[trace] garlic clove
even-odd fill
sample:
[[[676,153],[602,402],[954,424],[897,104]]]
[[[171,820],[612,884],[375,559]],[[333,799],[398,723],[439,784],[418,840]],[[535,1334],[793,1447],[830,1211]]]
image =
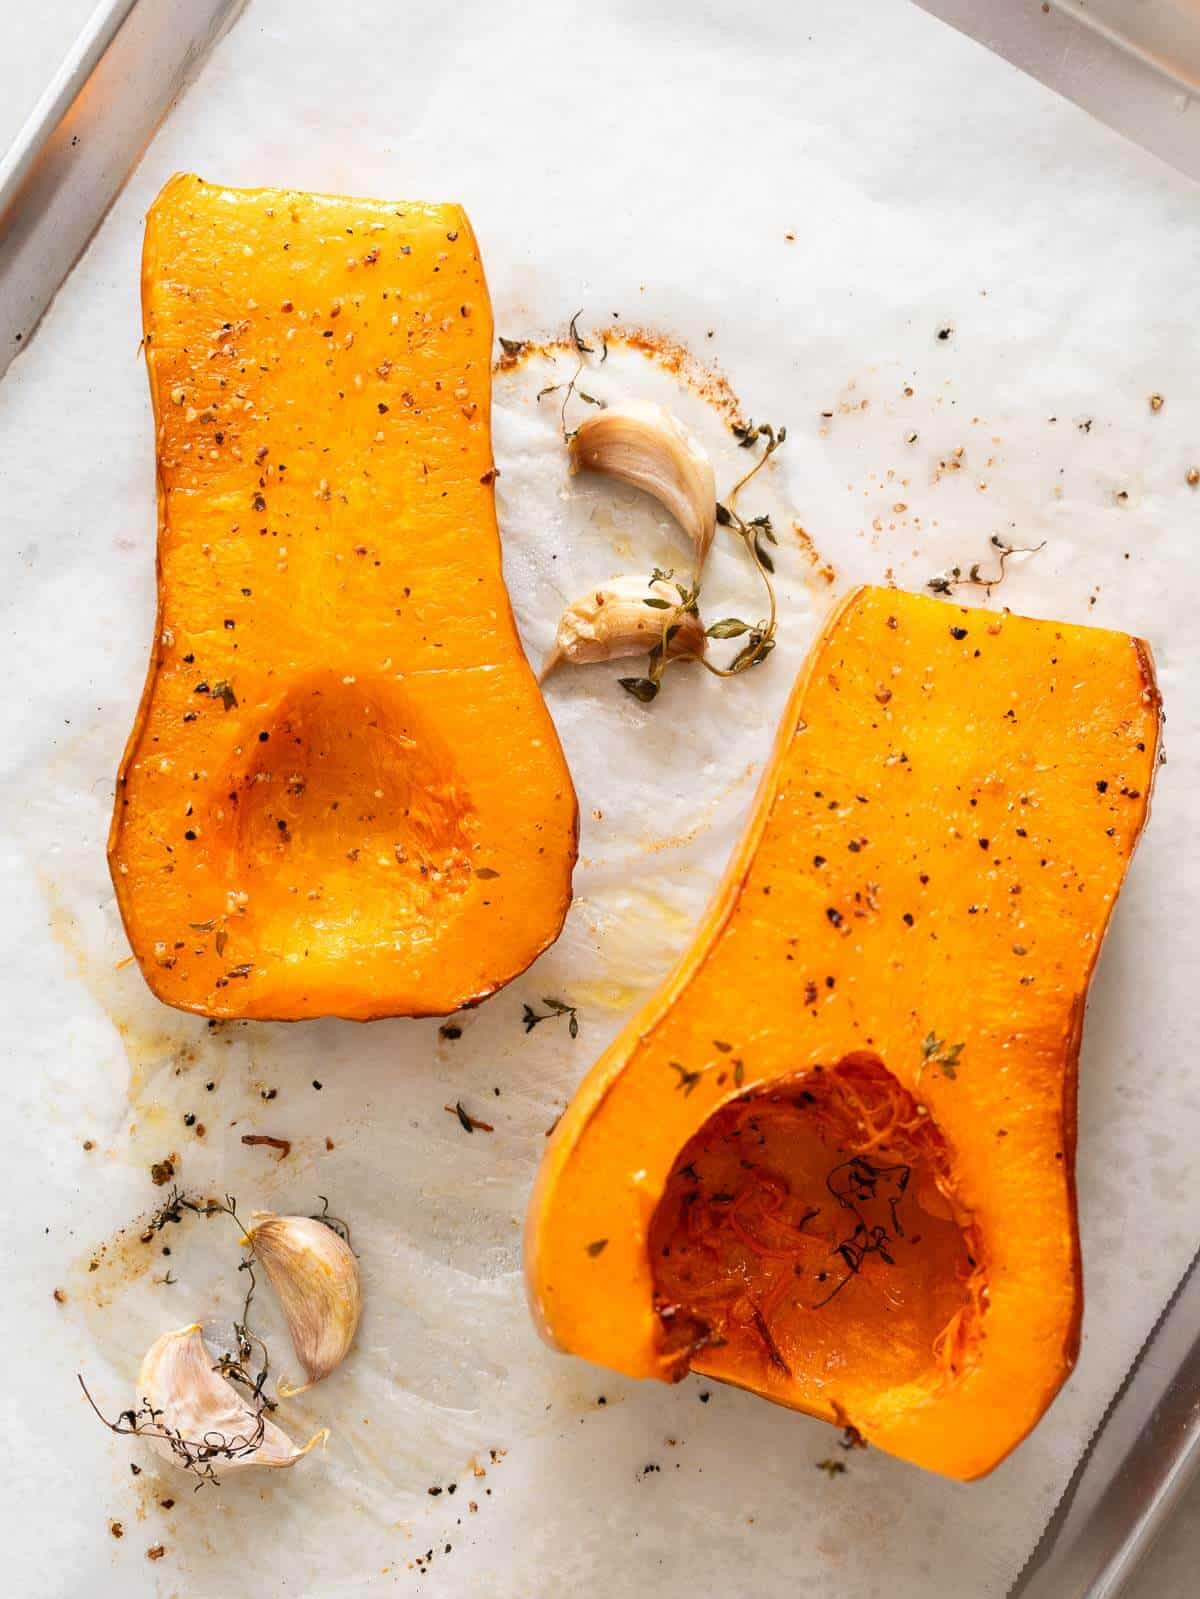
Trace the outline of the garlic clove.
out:
[[[139,1434],[162,1459],[186,1469],[209,1466],[218,1473],[255,1466],[280,1468],[291,1466],[328,1437],[328,1429],[321,1429],[300,1448],[276,1425],[251,1407],[219,1371],[197,1323],[161,1335],[146,1353],[139,1371],[137,1396],[139,1407],[150,1407],[155,1419],[139,1428]]]
[[[278,1387],[282,1397],[292,1397],[326,1376],[341,1362],[353,1342],[361,1312],[361,1288],[357,1261],[347,1242],[327,1224],[310,1217],[257,1213],[245,1241],[264,1269],[281,1303],[295,1350],[309,1381],[300,1388]]]
[[[626,574],[594,587],[564,609],[557,627],[555,643],[541,670],[541,681],[560,663],[583,664],[645,653],[661,641],[665,627],[678,627],[667,647],[667,655],[703,654],[707,643],[703,622],[679,604],[679,593],[672,584],[660,579],[653,580]],[[651,599],[668,602],[666,607],[646,603]]]
[[[665,507],[696,546],[696,571],[700,571],[713,538],[716,524],[716,493],[713,466],[704,448],[676,417],[655,402],[627,400],[611,404],[585,419],[569,441],[572,472],[586,469],[612,475],[649,493]]]

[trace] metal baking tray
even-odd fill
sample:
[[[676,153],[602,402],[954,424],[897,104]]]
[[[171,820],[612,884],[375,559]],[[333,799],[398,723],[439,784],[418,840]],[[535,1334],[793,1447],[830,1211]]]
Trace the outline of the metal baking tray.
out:
[[[1190,176],[1200,180],[1200,5],[1194,0],[914,0],[919,6],[975,39],[1128,138]]]

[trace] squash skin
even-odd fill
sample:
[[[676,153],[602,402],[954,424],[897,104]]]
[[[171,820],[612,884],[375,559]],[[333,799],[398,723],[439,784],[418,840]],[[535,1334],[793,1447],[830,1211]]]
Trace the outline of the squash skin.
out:
[[[796,683],[744,837],[689,950],[663,986],[592,1068],[551,1137],[531,1200],[526,1229],[526,1280],[533,1315],[548,1343],[629,1375],[671,1380],[681,1374],[661,1335],[646,1240],[675,1157],[719,1107],[751,1091],[868,1048],[926,1107],[951,1148],[956,1194],[983,1238],[989,1291],[975,1360],[940,1389],[871,1391],[870,1378],[820,1404],[798,1402],[794,1384],[768,1364],[733,1374],[702,1354],[691,1367],[859,1431],[868,1442],[933,1471],[968,1480],[992,1470],[1040,1418],[1075,1363],[1083,1301],[1075,1198],[1076,1072],[1087,988],[1114,900],[1145,819],[1158,758],[1160,704],[1148,648],[1128,635],[982,612],[886,589],[851,592],[832,615]],[[964,1045],[953,1081],[923,1064],[922,1043],[929,1033]],[[733,1040],[745,1081],[736,1087],[714,1039]],[[684,1094],[674,1061],[701,1076]],[[854,899],[870,879],[875,908]]]
[[[478,1002],[520,973],[557,937],[569,906],[578,827],[576,799],[557,735],[517,635],[501,567],[490,437],[491,307],[474,237],[461,208],[211,186],[186,173],[169,180],[148,215],[141,277],[146,351],[156,426],[158,483],[157,620],[147,680],[119,772],[108,859],[130,944],[149,985],[163,1002],[207,1016],[282,1019],[444,1014]]]

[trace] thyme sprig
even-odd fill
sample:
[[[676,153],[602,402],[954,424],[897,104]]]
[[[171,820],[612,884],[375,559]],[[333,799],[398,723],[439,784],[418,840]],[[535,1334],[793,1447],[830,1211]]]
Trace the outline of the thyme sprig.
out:
[[[826,1188],[854,1218],[854,1226],[850,1234],[836,1245],[832,1253],[840,1258],[847,1270],[828,1293],[810,1308],[821,1309],[838,1295],[860,1271],[867,1257],[874,1255],[887,1265],[896,1264],[890,1249],[895,1239],[905,1237],[898,1211],[899,1203],[907,1191],[912,1169],[907,1163],[883,1163],[858,1155],[835,1166],[826,1178]],[[870,1221],[864,1210],[867,1205],[881,1199],[888,1207],[891,1230]]]
[[[578,384],[587,364],[587,357],[595,354],[595,346],[588,344],[579,332],[578,321],[583,312],[582,308],[572,316],[569,325],[569,335],[576,357],[576,366],[570,380],[549,385],[540,390],[536,397],[538,404],[547,396],[561,391],[560,424],[564,442],[569,442],[575,431],[567,427],[567,407],[573,396],[585,403],[601,409],[606,408],[606,402],[579,388]],[[607,359],[608,349],[607,342],[602,339],[601,365]]]
[[[317,1197],[322,1201],[322,1212],[311,1214],[310,1219],[323,1223],[340,1237],[357,1257],[357,1252],[353,1249],[350,1226],[345,1220],[330,1213],[328,1197],[318,1193]]]
[[[522,1018],[524,1029],[527,1034],[544,1021],[567,1015],[569,1036],[573,1039],[577,1038],[579,1030],[577,1008],[555,998],[543,996],[542,1002],[548,1009],[540,1014],[528,1003],[524,1003]]]
[[[761,440],[767,441],[755,463],[737,480],[724,502],[716,503],[716,522],[740,539],[767,592],[768,614],[752,624],[737,617],[724,617],[707,628],[707,636],[716,640],[745,639],[727,666],[718,666],[699,653],[691,651],[668,652],[679,627],[678,617],[682,612],[698,616],[699,579],[686,586],[674,581],[679,596],[678,603],[654,597],[646,601],[649,606],[665,610],[661,639],[650,652],[645,675],[618,679],[621,688],[643,703],[650,703],[657,697],[666,668],[674,662],[697,662],[717,678],[731,678],[762,663],[775,647],[777,630],[777,604],[773,576],[776,568],[767,546],[779,543],[769,515],[762,514],[746,519],[737,510],[737,497],[787,439],[787,427],[749,422],[732,427],[740,448],[751,448]],[[675,574],[655,568],[649,582],[673,582]]]
[[[949,595],[959,586],[983,587],[988,595],[1005,580],[1007,563],[1012,556],[1037,553],[1045,547],[1045,539],[1035,546],[1014,546],[997,534],[992,534],[989,541],[991,546],[999,552],[997,571],[993,574],[984,574],[981,562],[972,563],[965,576],[960,566],[956,565],[928,580],[927,585],[932,593]]]
[[[264,1409],[257,1411],[252,1429],[247,1433],[227,1435],[214,1431],[207,1432],[202,1440],[187,1439],[180,1430],[166,1426],[163,1421],[164,1411],[153,1407],[145,1397],[139,1406],[122,1411],[114,1422],[105,1416],[88,1389],[81,1374],[76,1375],[86,1399],[101,1422],[115,1434],[157,1438],[165,1441],[181,1466],[198,1478],[196,1492],[206,1484],[220,1485],[214,1462],[239,1459],[254,1453],[263,1442],[266,1424]]]
[[[104,1415],[79,1374],[78,1381],[88,1403],[103,1424],[116,1434],[151,1437],[165,1441],[181,1466],[198,1478],[196,1490],[208,1483],[219,1486],[216,1462],[237,1460],[254,1453],[264,1441],[267,1413],[276,1410],[277,1402],[264,1391],[270,1372],[270,1355],[266,1342],[250,1325],[250,1311],[258,1288],[252,1247],[239,1264],[239,1271],[246,1274],[247,1286],[240,1314],[233,1322],[234,1350],[221,1352],[211,1369],[246,1392],[254,1424],[247,1432],[228,1435],[208,1430],[202,1439],[191,1439],[163,1422],[164,1411],[154,1408],[145,1396],[139,1406],[121,1412],[114,1422]],[[193,1197],[174,1185],[163,1204],[152,1214],[140,1239],[148,1243],[168,1226],[181,1223],[187,1213],[208,1217],[227,1215],[237,1228],[244,1245],[249,1246],[249,1234],[237,1210],[237,1200],[228,1193],[223,1200]],[[327,1196],[321,1195],[322,1211],[311,1218],[329,1227],[350,1244],[350,1229],[346,1222],[330,1213]]]
[[[241,1260],[238,1270],[247,1274],[248,1284],[240,1318],[232,1322],[237,1354],[222,1353],[214,1368],[229,1380],[245,1389],[260,1408],[274,1410],[277,1404],[263,1392],[270,1366],[269,1352],[265,1342],[249,1325],[249,1312],[257,1288],[253,1254],[249,1253]],[[175,1185],[165,1201],[153,1215],[142,1237],[143,1241],[160,1232],[168,1225],[181,1223],[185,1211],[209,1218],[215,1215],[226,1215],[233,1221],[243,1239],[247,1238],[247,1230],[237,1212],[235,1198],[227,1193],[223,1203],[213,1198],[193,1199]]]
[[[252,1252],[241,1260],[238,1270],[247,1274],[248,1284],[240,1316],[233,1321],[235,1350],[221,1352],[212,1369],[246,1391],[255,1420],[251,1432],[229,1436],[209,1431],[202,1440],[188,1439],[178,1430],[162,1424],[163,1411],[155,1409],[145,1397],[139,1407],[121,1412],[115,1423],[103,1415],[80,1375],[78,1380],[90,1405],[102,1422],[114,1433],[156,1437],[167,1442],[180,1464],[199,1478],[197,1489],[207,1483],[220,1484],[213,1462],[237,1459],[253,1453],[263,1441],[266,1413],[275,1409],[277,1403],[264,1392],[271,1367],[267,1344],[250,1326],[250,1310],[257,1288]],[[223,1202],[214,1198],[192,1198],[176,1185],[149,1221],[140,1238],[147,1243],[169,1225],[181,1223],[185,1214],[229,1216],[245,1240],[246,1229],[238,1213],[236,1198],[227,1194]]]

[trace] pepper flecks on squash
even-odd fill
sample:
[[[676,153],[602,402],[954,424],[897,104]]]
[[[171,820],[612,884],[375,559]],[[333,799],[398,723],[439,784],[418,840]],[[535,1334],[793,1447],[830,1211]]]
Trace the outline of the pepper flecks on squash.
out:
[[[1114,901],[1146,816],[1159,738],[1159,701],[1147,648],[1124,634],[981,612],[887,589],[857,589],[833,614],[796,684],[745,836],[691,948],[661,990],[594,1066],[552,1134],[528,1214],[525,1263],[532,1310],[554,1345],[631,1375],[669,1380],[692,1368],[826,1419],[905,1459],[957,1478],[975,1478],[994,1467],[1039,1419],[1073,1365],[1080,1335],[1081,1285],[1074,1188],[1076,1070],[1087,987]]]
[[[282,1018],[446,1013],[484,997],[519,973],[558,935],[569,902],[577,823],[575,797],[556,734],[518,640],[501,571],[490,437],[490,303],[474,237],[459,207],[220,188],[178,175],[163,190],[148,215],[142,283],[146,352],[157,428],[159,520],[157,635],[145,691],[121,768],[109,850],[114,882],[131,945],[154,992],[166,1002],[208,1015]]]

